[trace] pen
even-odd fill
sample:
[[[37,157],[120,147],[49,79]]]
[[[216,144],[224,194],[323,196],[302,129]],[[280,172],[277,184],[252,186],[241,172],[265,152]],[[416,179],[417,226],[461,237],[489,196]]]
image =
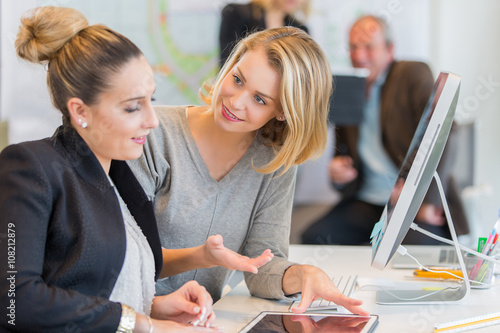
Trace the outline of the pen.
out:
[[[493,244],[492,248],[490,250],[490,254],[488,255],[493,256],[495,255],[496,247],[498,243],[498,241],[494,244]]]
[[[487,254],[488,256],[491,255],[496,245],[498,240],[499,234],[497,233],[494,238],[492,244],[492,245],[489,250]]]
[[[500,313],[492,313],[489,314],[473,317],[455,321],[440,324],[436,324],[434,328],[434,333],[447,332],[461,332],[465,331],[499,324],[500,322]]]
[[[458,276],[459,277],[463,277],[463,274],[461,270],[457,269],[445,269],[437,272],[433,272],[423,269],[418,269],[413,272],[414,277],[426,278],[445,279],[454,279],[459,280]],[[453,274],[457,276],[449,275]]]
[[[475,280],[475,281],[482,282],[484,278],[486,275],[488,269],[489,263],[490,262],[483,262],[483,263],[481,266],[481,267],[478,272],[477,277]]]
[[[489,256],[493,250],[494,247],[498,240],[498,234],[495,234],[495,238],[494,236],[492,243],[491,241],[491,246],[487,253],[485,254]]]
[[[478,250],[476,251],[481,252],[482,252],[482,250],[487,240],[488,239],[484,237],[480,237],[478,240]]]

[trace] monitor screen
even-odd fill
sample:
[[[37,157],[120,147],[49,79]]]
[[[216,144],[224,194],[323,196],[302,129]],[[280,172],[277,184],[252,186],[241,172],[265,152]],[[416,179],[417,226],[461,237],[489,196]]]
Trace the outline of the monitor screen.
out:
[[[444,149],[453,122],[460,86],[460,77],[452,73],[442,72],[437,79],[400,170],[397,179],[380,220],[375,226],[372,235],[372,266],[381,269],[385,267],[394,255],[410,227],[421,205],[429,187]]]

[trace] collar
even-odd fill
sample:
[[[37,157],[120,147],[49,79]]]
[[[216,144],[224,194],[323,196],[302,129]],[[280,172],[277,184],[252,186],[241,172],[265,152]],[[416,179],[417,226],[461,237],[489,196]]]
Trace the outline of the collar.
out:
[[[393,65],[393,63],[391,63],[376,79],[373,85],[379,87],[383,85],[387,77],[387,76]]]
[[[106,191],[112,189],[111,185],[102,167],[94,154],[86,143],[71,125],[67,124],[64,124],[58,128],[50,139],[50,140],[56,148],[59,146],[64,150],[64,153],[68,161],[79,175],[89,183],[102,191]]]

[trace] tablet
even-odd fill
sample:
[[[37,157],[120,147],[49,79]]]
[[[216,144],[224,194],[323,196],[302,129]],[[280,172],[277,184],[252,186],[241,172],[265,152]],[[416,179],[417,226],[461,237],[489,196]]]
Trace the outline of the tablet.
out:
[[[297,314],[286,312],[273,312],[263,311],[239,332],[242,333],[283,333],[322,332],[341,332],[364,333],[374,332],[375,328],[378,323],[378,315],[362,316],[351,314],[325,313],[309,313]]]

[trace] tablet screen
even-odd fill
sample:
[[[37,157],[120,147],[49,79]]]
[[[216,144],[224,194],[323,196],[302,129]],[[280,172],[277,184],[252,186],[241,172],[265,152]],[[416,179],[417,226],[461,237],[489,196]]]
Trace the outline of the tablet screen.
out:
[[[305,314],[279,313],[263,312],[242,330],[241,333],[282,333],[323,332],[339,332],[365,333],[372,332],[378,321],[378,316],[374,315],[368,316],[362,316],[346,314],[313,314],[309,313]]]

